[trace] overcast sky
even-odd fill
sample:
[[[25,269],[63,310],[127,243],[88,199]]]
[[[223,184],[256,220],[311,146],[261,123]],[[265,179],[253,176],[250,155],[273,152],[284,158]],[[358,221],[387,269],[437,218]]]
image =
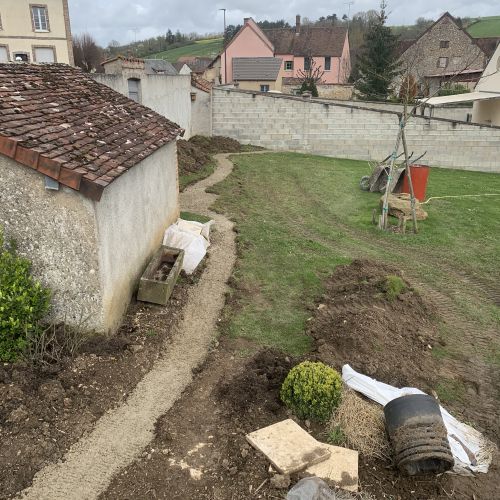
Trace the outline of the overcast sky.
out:
[[[202,34],[223,31],[223,13],[218,11],[219,8],[227,7],[227,24],[240,24],[244,17],[252,17],[256,20],[274,20],[283,18],[293,23],[297,14],[313,19],[335,13],[340,17],[348,12],[347,0],[223,0],[219,1],[201,0],[69,0],[72,29],[75,34],[86,32],[92,34],[101,45],[107,46],[112,39],[123,43],[164,34],[169,27],[174,32],[178,29],[185,33],[196,32]],[[435,19],[446,10],[457,17],[500,15],[500,2],[496,0],[449,0],[445,1],[427,0],[396,1],[389,0],[389,24],[410,24],[420,16]],[[355,0],[351,6],[351,14],[361,11],[379,8],[380,0]]]

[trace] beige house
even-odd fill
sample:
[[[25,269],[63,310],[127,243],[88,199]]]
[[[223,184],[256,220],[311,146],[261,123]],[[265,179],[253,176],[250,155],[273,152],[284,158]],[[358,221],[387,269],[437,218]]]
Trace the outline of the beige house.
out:
[[[102,332],[116,331],[147,263],[162,243],[164,231],[179,216],[177,155],[176,139],[183,131],[179,126],[148,108],[95,81],[80,70],[64,64],[9,64],[0,64],[0,150],[0,223],[7,239],[13,238],[17,243],[19,253],[32,259],[34,275],[53,291],[51,319],[77,325],[83,318],[87,328]]]
[[[74,65],[71,31],[68,4],[68,0],[44,0],[40,4],[32,0],[0,0],[0,63],[12,61],[37,62],[53,63],[57,62]]]

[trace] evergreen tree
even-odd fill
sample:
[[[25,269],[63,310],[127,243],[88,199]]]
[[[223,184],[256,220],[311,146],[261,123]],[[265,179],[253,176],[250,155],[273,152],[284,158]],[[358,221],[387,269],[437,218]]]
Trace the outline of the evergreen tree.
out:
[[[363,99],[370,100],[386,100],[390,93],[390,86],[394,79],[399,73],[398,69],[400,64],[398,60],[397,51],[398,37],[393,34],[390,27],[385,25],[387,18],[385,10],[387,6],[385,0],[382,0],[380,7],[380,11],[377,15],[376,19],[372,22],[364,38],[364,44],[362,52],[357,61],[357,69],[359,72],[359,78],[356,83],[355,87],[361,95]]]

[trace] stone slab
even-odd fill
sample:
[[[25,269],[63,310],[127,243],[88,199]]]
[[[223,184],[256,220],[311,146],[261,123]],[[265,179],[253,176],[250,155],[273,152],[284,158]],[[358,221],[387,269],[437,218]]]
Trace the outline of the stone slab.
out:
[[[315,440],[314,438],[291,419],[288,419],[253,432],[246,436],[247,441],[255,448],[266,456],[275,468],[282,474],[289,474],[303,470],[309,466],[323,461],[329,458],[330,452],[328,446]]]
[[[358,452],[350,449],[324,444],[323,446],[327,447],[331,453],[328,459],[317,464],[310,466],[306,469],[306,473],[317,476],[322,479],[333,481],[339,487],[348,491],[357,492],[358,488]]]

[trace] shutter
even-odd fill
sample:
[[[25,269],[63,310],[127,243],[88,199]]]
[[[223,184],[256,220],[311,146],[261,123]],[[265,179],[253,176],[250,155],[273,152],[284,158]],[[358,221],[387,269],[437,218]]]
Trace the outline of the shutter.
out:
[[[0,47],[0,63],[8,62],[9,61],[8,52],[6,47]]]
[[[54,51],[52,48],[35,48],[35,58],[36,62],[48,63],[52,63],[55,62],[55,58]]]

